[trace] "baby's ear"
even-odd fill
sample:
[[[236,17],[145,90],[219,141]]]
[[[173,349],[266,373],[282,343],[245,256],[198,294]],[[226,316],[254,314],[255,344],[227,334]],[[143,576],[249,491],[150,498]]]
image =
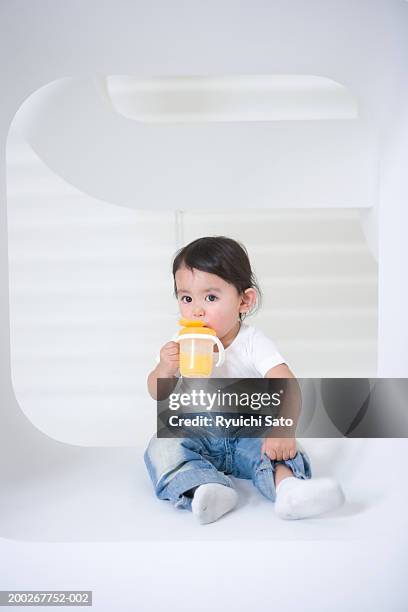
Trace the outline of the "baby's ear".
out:
[[[245,298],[255,302],[257,298],[257,294],[255,289],[251,287],[244,291]]]

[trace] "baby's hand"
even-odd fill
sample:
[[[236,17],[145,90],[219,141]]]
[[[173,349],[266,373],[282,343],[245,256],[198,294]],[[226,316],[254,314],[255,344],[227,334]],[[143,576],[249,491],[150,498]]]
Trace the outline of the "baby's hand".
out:
[[[172,341],[170,341],[163,346],[160,351],[160,361],[159,365],[160,369],[163,374],[163,377],[170,377],[174,376],[177,371],[179,367],[179,343]]]
[[[296,438],[265,438],[262,444],[261,449],[261,458],[264,452],[270,459],[278,461],[281,460],[293,459],[297,452],[296,442]]]

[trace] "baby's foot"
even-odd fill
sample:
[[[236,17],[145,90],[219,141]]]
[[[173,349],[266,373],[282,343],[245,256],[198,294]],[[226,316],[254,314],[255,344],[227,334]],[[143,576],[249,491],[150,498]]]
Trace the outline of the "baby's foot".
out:
[[[238,500],[238,496],[236,492],[233,488],[217,483],[206,483],[198,487],[195,491],[191,506],[193,513],[201,524],[207,524],[215,521],[223,515],[234,508]]]
[[[342,505],[345,501],[344,493],[341,487],[334,479],[326,478],[301,479],[294,477],[286,477],[280,481],[276,489],[276,495],[275,510],[277,515],[283,519],[298,519],[316,516],[334,509]]]

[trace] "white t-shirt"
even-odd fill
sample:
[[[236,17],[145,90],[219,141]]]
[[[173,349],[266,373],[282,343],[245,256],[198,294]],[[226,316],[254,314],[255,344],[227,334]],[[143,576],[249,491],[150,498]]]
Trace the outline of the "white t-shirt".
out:
[[[218,359],[218,353],[214,353],[214,365],[211,378],[264,378],[268,370],[276,366],[287,362],[279,352],[274,342],[259,329],[242,321],[238,334],[232,342],[225,350],[225,360],[223,365],[219,367],[214,367]],[[159,354],[155,359],[158,364],[160,360]],[[175,376],[180,378],[179,369]]]

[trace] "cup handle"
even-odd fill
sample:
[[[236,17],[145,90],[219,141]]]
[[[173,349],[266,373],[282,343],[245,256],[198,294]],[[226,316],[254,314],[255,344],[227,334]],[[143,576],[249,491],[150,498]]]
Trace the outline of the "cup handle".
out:
[[[217,345],[218,346],[219,354],[218,360],[216,364],[216,367],[222,366],[225,360],[225,350],[221,342],[218,337],[214,337],[214,341]]]

